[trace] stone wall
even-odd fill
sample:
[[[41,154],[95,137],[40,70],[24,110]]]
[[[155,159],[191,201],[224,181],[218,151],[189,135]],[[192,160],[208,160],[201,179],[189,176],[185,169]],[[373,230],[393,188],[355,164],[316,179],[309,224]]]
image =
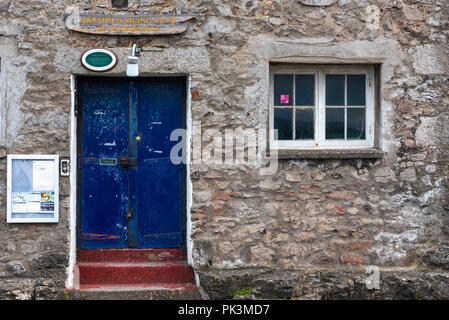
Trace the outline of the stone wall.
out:
[[[381,159],[304,159],[296,157],[280,160],[278,172],[272,176],[259,176],[257,167],[192,169],[191,235],[193,246],[193,264],[205,293],[210,298],[232,297],[240,288],[250,287],[254,298],[448,298],[449,199],[447,193],[449,61],[448,54],[449,4],[445,1],[430,0],[378,1],[326,0],[219,1],[215,0],[129,0],[128,11],[136,13],[192,13],[198,16],[184,35],[157,37],[120,37],[79,34],[66,29],[63,20],[65,6],[72,5],[93,12],[113,12],[126,10],[111,8],[110,1],[2,0],[0,4],[0,111],[0,186],[6,195],[6,153],[42,153],[70,157],[70,74],[90,74],[79,65],[79,56],[86,48],[99,47],[109,48],[118,54],[120,62],[110,74],[123,76],[126,66],[124,60],[134,42],[145,49],[140,66],[142,74],[190,74],[192,87],[200,96],[191,103],[192,121],[201,121],[203,129],[252,128],[265,129],[268,121],[268,77],[270,61],[287,58],[298,62],[307,57],[332,57],[347,60],[383,61],[380,70],[379,148],[385,153]],[[45,225],[6,224],[6,198],[0,196],[0,279],[0,299],[42,299],[62,298],[69,269],[70,241],[70,184],[68,178],[61,178],[60,223]],[[367,290],[364,283],[368,264],[380,267],[381,287],[377,290]],[[381,10],[379,29],[366,28],[368,5],[375,5]]]

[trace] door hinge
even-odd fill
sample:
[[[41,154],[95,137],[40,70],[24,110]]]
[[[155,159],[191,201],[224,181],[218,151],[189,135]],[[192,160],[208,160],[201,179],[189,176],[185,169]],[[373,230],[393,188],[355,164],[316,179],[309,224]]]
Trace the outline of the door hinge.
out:
[[[129,208],[127,211],[127,217],[128,219],[133,217],[133,214],[132,209]]]

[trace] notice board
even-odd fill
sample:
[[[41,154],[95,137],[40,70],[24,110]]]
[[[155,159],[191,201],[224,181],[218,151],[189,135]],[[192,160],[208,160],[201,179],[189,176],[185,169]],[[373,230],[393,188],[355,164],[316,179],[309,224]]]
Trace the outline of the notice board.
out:
[[[59,155],[8,155],[7,162],[7,223],[57,223],[59,219]]]

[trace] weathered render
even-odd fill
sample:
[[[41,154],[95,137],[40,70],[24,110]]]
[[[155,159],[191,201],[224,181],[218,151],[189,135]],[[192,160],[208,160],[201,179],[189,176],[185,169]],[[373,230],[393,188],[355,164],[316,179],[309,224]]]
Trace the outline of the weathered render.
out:
[[[63,299],[70,271],[71,238],[70,233],[70,181],[68,177],[60,177],[60,223],[20,225],[6,223],[6,155],[16,153],[70,156],[71,74],[91,74],[79,64],[80,54],[88,48],[99,47],[112,49],[121,61],[109,74],[123,76],[131,45],[136,43],[144,49],[140,64],[141,74],[185,74],[191,77],[191,90],[199,91],[199,97],[191,101],[191,121],[201,121],[202,129],[252,128],[267,129],[270,62],[308,63],[363,62],[379,65],[378,146],[384,155],[372,159],[328,157],[309,159],[297,154],[282,157],[276,175],[260,176],[256,166],[205,168],[191,168],[192,198],[190,212],[192,255],[191,261],[199,279],[204,298],[232,298],[243,288],[251,288],[249,298],[342,299],[353,298],[449,299],[449,198],[448,194],[449,124],[449,2],[445,0],[252,0],[129,0],[129,8],[112,8],[109,0],[82,1],[42,0],[0,0],[0,188],[0,299]],[[176,13],[196,15],[187,33],[171,36],[126,36],[88,35],[67,30],[63,20],[65,7],[72,4],[87,12]],[[366,8],[375,4],[381,11],[379,30],[366,28]],[[365,283],[367,266],[378,266],[380,270],[380,289],[368,289]]]

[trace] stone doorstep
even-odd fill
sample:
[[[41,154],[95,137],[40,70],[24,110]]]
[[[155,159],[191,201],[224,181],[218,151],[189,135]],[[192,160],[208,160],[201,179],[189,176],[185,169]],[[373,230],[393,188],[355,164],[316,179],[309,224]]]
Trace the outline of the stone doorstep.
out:
[[[86,285],[82,286],[78,289],[70,289],[64,290],[66,300],[200,300],[201,298],[198,288],[194,285],[182,284],[154,284],[150,285]]]

